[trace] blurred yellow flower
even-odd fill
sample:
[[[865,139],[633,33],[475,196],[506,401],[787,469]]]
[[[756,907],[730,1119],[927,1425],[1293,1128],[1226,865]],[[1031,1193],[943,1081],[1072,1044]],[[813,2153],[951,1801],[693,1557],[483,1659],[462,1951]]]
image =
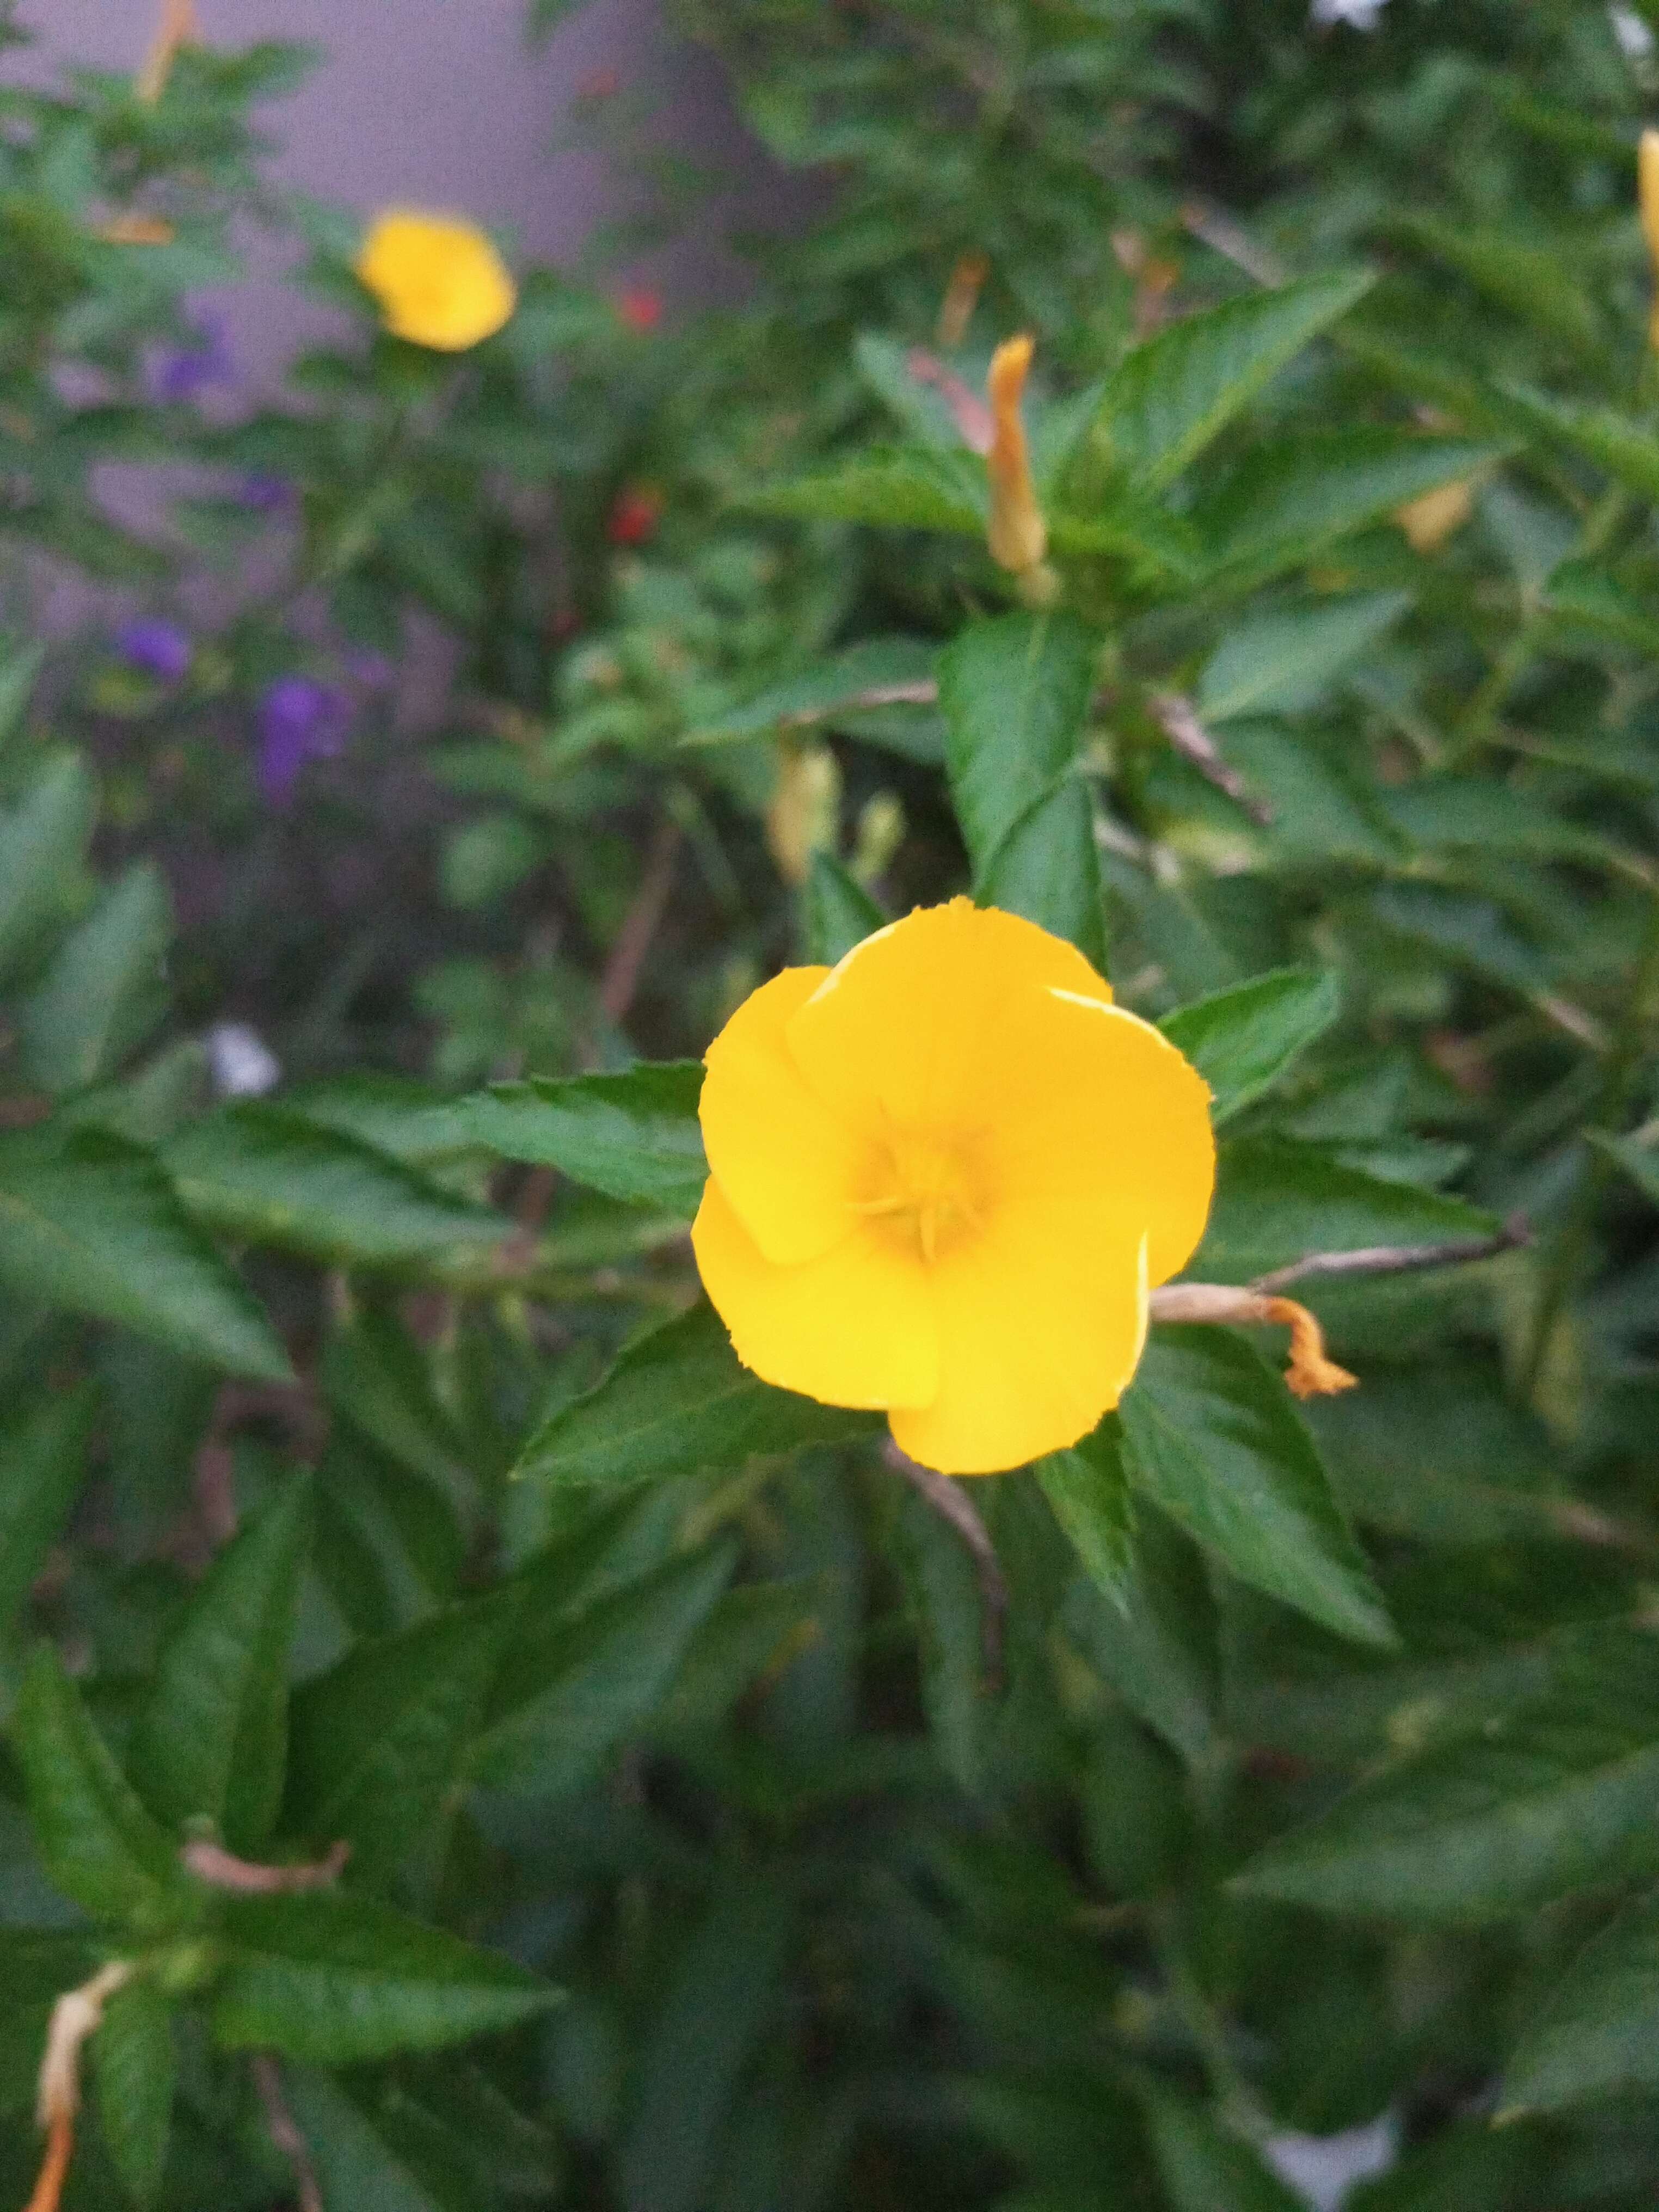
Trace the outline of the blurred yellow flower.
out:
[[[1656,276],[1659,277],[1659,131],[1649,127],[1642,131],[1638,144],[1638,205],[1642,228]],[[1656,300],[1651,313],[1650,329],[1650,343],[1659,350],[1659,299]]]
[[[375,219],[355,265],[356,276],[379,302],[386,329],[394,335],[433,349],[454,352],[468,349],[502,328],[517,304],[514,283],[491,240],[481,230],[465,221],[394,209]]]
[[[692,1235],[700,1274],[743,1363],[767,1381],[831,1404],[885,1410],[898,1446],[919,1462],[954,1475],[1000,1472],[1077,1442],[1114,1406],[1135,1370],[1146,1337],[1148,1291],[1181,1269],[1203,1233],[1215,1163],[1206,1085],[1153,1027],[1111,1004],[1109,988],[1074,948],[1019,917],[959,900],[913,914],[864,941],[836,966],[788,969],[747,998],[708,1048],[700,1115],[711,1172]]]
[[[1425,555],[1433,553],[1468,520],[1474,507],[1473,480],[1462,477],[1418,496],[1395,510],[1393,519],[1415,551]]]

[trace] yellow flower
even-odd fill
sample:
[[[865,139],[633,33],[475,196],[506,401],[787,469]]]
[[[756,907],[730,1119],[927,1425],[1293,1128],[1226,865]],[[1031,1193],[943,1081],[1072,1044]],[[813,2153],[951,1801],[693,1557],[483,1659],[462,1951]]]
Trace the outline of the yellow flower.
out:
[[[1656,274],[1659,276],[1659,130],[1644,129],[1638,143],[1638,201],[1641,225]],[[1656,301],[1652,312],[1650,331],[1650,343],[1659,350],[1659,301]]]
[[[1019,917],[959,900],[914,914],[863,941],[836,966],[788,969],[746,999],[709,1048],[700,1115],[711,1172],[692,1235],[700,1274],[743,1363],[765,1380],[830,1404],[886,1410],[896,1443],[915,1460],[954,1475],[1000,1472],[1079,1441],[1118,1400],[1137,1367],[1146,1333],[1148,1291],[1182,1267],[1202,1234],[1214,1176],[1207,1089],[1188,1062],[1150,1025],[1111,1004],[1109,988],[1074,948]]]
[[[1027,441],[1019,409],[1035,345],[1030,335],[1004,341],[994,351],[988,372],[988,392],[993,418],[993,441],[986,459],[992,496],[987,540],[992,556],[1005,570],[1021,575],[1042,563],[1047,549],[1047,526],[1033,487]]]
[[[467,350],[501,328],[514,312],[517,294],[512,279],[490,240],[466,221],[394,209],[380,216],[372,226],[355,265],[356,276],[379,302],[386,326],[393,335],[439,351]]]

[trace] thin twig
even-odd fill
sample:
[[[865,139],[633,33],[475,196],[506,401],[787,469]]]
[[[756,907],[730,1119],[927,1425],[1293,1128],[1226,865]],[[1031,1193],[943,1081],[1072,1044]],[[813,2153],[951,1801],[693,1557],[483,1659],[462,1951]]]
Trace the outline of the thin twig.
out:
[[[1480,1261],[1527,1246],[1531,1241],[1531,1229],[1524,1216],[1512,1215],[1496,1233],[1486,1237],[1459,1239],[1435,1244],[1365,1248],[1347,1251],[1312,1254],[1255,1279],[1248,1287],[1254,1291],[1272,1294],[1302,1281],[1395,1274]]]
[[[322,2196],[310,2149],[285,2100],[279,2065],[272,2053],[255,2052],[251,2059],[251,2073],[265,2115],[266,2125],[272,2144],[292,2166],[295,2184],[297,2212],[325,2212]]]
[[[1267,826],[1273,819],[1273,809],[1250,793],[1247,784],[1224,759],[1191,702],[1182,695],[1165,693],[1152,696],[1146,702],[1173,750],[1260,825]]]
[[[271,1866],[247,1862],[206,1839],[185,1844],[179,1854],[181,1863],[194,1876],[213,1887],[242,1894],[281,1894],[314,1890],[332,1886],[349,1859],[351,1846],[346,1840],[336,1841],[319,1863]]]
[[[623,1022],[632,1005],[646,957],[666,909],[683,833],[678,823],[670,818],[660,824],[653,839],[637,891],[605,963],[599,989],[599,1006],[607,1022],[615,1027]]]
[[[938,703],[938,685],[929,678],[875,685],[826,704],[801,709],[780,716],[778,726],[789,729],[809,727],[848,710],[866,710],[896,704],[928,706]]]
[[[1252,238],[1237,220],[1219,209],[1193,201],[1181,210],[1181,220],[1186,230],[1265,287],[1276,289],[1289,281],[1290,271],[1278,258]]]
[[[979,1513],[956,1480],[915,1462],[890,1440],[883,1453],[889,1465],[908,1482],[931,1510],[945,1520],[964,1542],[975,1560],[980,1588],[981,1646],[986,1689],[991,1695],[1000,1692],[1003,1678],[1004,1629],[1010,1600],[1007,1583],[988,1532]]]

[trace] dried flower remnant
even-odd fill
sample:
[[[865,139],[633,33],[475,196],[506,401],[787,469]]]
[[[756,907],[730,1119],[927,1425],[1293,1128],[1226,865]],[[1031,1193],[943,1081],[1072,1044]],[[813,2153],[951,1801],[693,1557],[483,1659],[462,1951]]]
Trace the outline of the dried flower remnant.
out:
[[[764,1379],[829,1403],[885,1410],[898,1448],[919,1463],[953,1475],[997,1473],[1077,1442],[1114,1406],[1135,1370],[1146,1338],[1149,1290],[1183,1267],[1202,1233],[1213,1183],[1207,1087],[1183,1056],[1152,1026],[1112,1004],[1110,990],[1077,950],[1027,921],[960,900],[912,915],[862,942],[836,966],[788,969],[746,999],[710,1047],[700,1111],[711,1172],[692,1237],[702,1278],[743,1362]]]
[[[465,220],[405,210],[390,210],[373,223],[355,265],[356,275],[377,301],[386,330],[397,337],[436,351],[465,351],[498,331],[511,317],[518,300],[514,282],[492,241],[481,229]]]

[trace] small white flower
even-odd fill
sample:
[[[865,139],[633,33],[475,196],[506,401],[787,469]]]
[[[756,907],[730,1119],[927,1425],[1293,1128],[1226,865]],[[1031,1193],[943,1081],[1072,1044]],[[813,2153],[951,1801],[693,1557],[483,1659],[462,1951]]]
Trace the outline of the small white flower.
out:
[[[1387,0],[1311,0],[1310,15],[1312,23],[1325,27],[1342,21],[1358,30],[1370,31],[1376,29],[1382,9]]]
[[[208,1053],[210,1078],[215,1094],[222,1098],[259,1097],[271,1091],[281,1079],[281,1065],[255,1029],[246,1024],[228,1022],[218,1024],[207,1031],[204,1041]]]
[[[1656,41],[1654,32],[1635,9],[1618,0],[1613,0],[1607,13],[1616,40],[1626,60],[1639,76],[1655,57]]]
[[[1267,2164],[1316,2212],[1340,2212],[1352,2188],[1359,2181],[1388,2172],[1397,2161],[1400,2148],[1400,2125],[1394,2112],[1386,2110],[1375,2121],[1325,2137],[1285,2130],[1271,2135],[1262,2147]]]

